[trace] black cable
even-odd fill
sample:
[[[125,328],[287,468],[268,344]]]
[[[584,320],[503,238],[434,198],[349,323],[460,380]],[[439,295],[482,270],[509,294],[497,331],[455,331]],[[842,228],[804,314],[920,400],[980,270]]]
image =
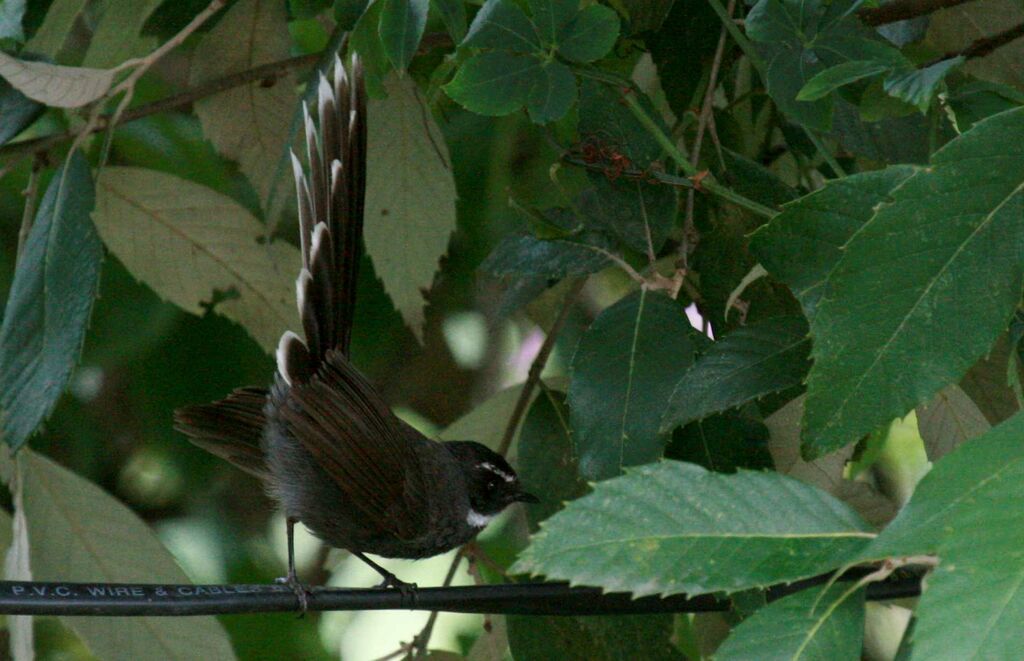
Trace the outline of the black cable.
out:
[[[571,587],[564,583],[514,583],[501,585],[436,588],[421,588],[404,594],[395,589],[358,589],[312,588],[308,606],[312,611],[357,610],[433,610],[468,613],[539,615],[602,615],[724,611],[730,608],[729,600],[715,595],[632,598],[628,593],[602,593],[599,588]],[[167,616],[238,614],[297,611],[297,599],[291,588],[283,585],[177,585],[33,582],[0,581],[0,614],[44,615]],[[870,584],[867,589],[867,599],[881,600],[920,595],[920,576]],[[766,592],[769,601],[797,591],[826,583],[832,575],[823,575],[781,586],[773,586]],[[857,580],[867,573],[859,570],[845,573],[839,580]]]

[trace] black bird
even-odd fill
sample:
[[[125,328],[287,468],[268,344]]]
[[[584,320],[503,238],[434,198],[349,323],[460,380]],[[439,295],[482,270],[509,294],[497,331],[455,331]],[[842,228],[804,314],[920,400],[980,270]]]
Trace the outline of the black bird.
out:
[[[516,474],[502,456],[472,441],[434,442],[400,420],[348,358],[360,253],[366,182],[366,100],[361,64],[353,57],[351,78],[337,58],[332,81],[320,76],[317,109],[319,131],[306,108],[305,123],[308,176],[293,153],[303,263],[295,287],[305,341],[289,330],[282,336],[276,353],[277,371],[270,389],[251,387],[236,390],[225,399],[209,404],[184,407],[175,411],[175,427],[197,445],[262,479],[286,515],[289,553],[287,583],[295,589],[304,609],[306,594],[295,574],[292,527],[299,521],[330,546],[347,549],[379,572],[388,587],[411,588],[364,555],[417,559],[436,555],[468,542],[510,503],[537,501],[522,489]]]

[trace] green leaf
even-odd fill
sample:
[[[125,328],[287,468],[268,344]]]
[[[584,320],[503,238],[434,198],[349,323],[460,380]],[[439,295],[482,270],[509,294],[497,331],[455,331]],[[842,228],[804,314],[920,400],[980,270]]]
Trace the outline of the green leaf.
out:
[[[511,0],[487,0],[478,12],[471,25],[462,45],[480,48],[494,48],[523,53],[533,53],[542,51],[536,28],[522,10]]]
[[[42,581],[189,584],[190,580],[144,522],[122,503],[92,483],[39,455],[23,448],[24,460],[23,488],[24,508],[28,519],[33,579]],[[229,638],[215,617],[140,617],[134,618],[80,617],[61,617],[63,624],[75,631],[95,657],[115,661],[154,658],[182,660],[197,659],[235,659]]]
[[[665,452],[666,457],[697,464],[715,472],[734,472],[739,468],[756,469],[771,469],[773,465],[767,442],[769,438],[769,430],[761,421],[735,412],[727,412],[696,421],[674,431],[671,442]]]
[[[928,110],[939,86],[944,80],[948,73],[962,64],[966,59],[962,56],[958,56],[937,63],[922,69],[913,69],[893,72],[884,80],[884,90],[892,96],[917,107],[923,113]]]
[[[429,8],[429,0],[382,0],[383,4],[378,29],[384,50],[393,67],[400,72],[404,72],[414,56],[424,32]]]
[[[351,37],[351,49],[360,55],[363,61],[366,73],[367,88],[372,96],[377,96],[385,77],[392,69],[391,62],[381,41],[379,29],[384,2],[377,1],[371,3],[361,15],[352,30]]]
[[[827,661],[860,658],[864,631],[865,610],[864,591],[859,589],[852,594],[846,594],[850,587],[843,584],[830,586],[825,593],[816,588],[808,588],[768,604],[740,623],[731,633],[715,654],[716,661]]]
[[[594,136],[594,146],[626,156],[635,168],[645,168],[663,156],[663,149],[647,129],[639,123],[635,116],[622,101],[620,90],[588,78],[582,81],[579,114],[579,133],[584,136]],[[638,100],[664,133],[671,133],[657,114],[647,96],[637,92],[630,92],[638,95]]]
[[[976,123],[990,116],[1024,104],[1024,92],[1005,85],[974,80],[953,90],[949,94],[948,103],[954,114],[956,125],[961,132],[968,130]]]
[[[682,376],[676,384],[661,423],[661,431],[666,432],[714,413],[733,408],[753,399],[797,385],[801,383],[809,365],[810,342],[806,320],[801,317],[775,317],[737,329],[713,344]]]
[[[824,97],[841,87],[857,81],[883,72],[891,68],[889,64],[868,60],[856,60],[842,63],[829,68],[817,74],[806,83],[796,96],[796,101],[815,101]]]
[[[68,36],[73,30],[74,23],[86,5],[88,0],[54,0],[47,10],[45,17],[42,24],[27,44],[25,50],[54,58],[60,50]]]
[[[675,188],[651,183],[637,179],[624,178],[613,180],[598,172],[588,172],[588,179],[593,186],[593,191],[585,191],[580,200],[581,210],[585,215],[585,223],[595,230],[608,233],[617,237],[632,249],[647,255],[656,255],[663,245],[676,221],[677,214],[678,194]]]
[[[627,28],[623,33],[627,36],[642,33],[653,33],[661,30],[666,19],[675,5],[675,0],[620,0],[615,4],[624,10],[624,15],[627,20]],[[679,37],[674,32],[674,36]]]
[[[917,417],[920,434],[924,441],[928,457],[933,462],[950,452],[964,442],[988,431],[992,427],[978,407],[959,386],[953,384],[943,389],[928,403],[917,408]]]
[[[300,328],[294,300],[294,274],[302,262],[297,249],[281,240],[263,246],[264,226],[239,204],[212,190],[162,172],[128,167],[106,167],[97,182],[97,204],[93,219],[105,244],[134,276],[152,288],[159,296],[196,315],[211,309],[242,325],[267,353],[273,352],[284,330]]]
[[[562,29],[574,18],[578,11],[579,0],[529,0],[528,4],[533,18],[533,22],[544,46],[549,47],[556,44],[557,38]]]
[[[431,5],[442,20],[452,39],[456,44],[461,42],[464,39],[467,32],[467,19],[465,7],[463,0],[431,0]]]
[[[562,29],[558,36],[557,50],[560,55],[573,62],[588,63],[604,57],[614,45],[619,35],[620,25],[618,15],[611,8],[597,4],[593,4],[580,11],[573,20]]]
[[[103,250],[89,216],[96,199],[88,164],[80,152],[75,152],[53,177],[40,204],[30,232],[18,261],[0,329],[0,435],[11,448],[19,448],[49,415],[66,387],[80,353],[98,286]]]
[[[34,61],[16,59],[0,51],[0,77],[6,79],[8,83],[29,98],[45,105],[66,108],[74,108],[89,104],[105,95],[112,84],[114,72],[109,70],[79,67],[69,67]]]
[[[749,198],[771,207],[778,207],[799,197],[799,193],[780,178],[778,174],[761,164],[723,146],[722,151],[722,160],[725,169],[717,175],[735,191]]]
[[[103,69],[114,67],[129,59],[146,55],[157,46],[157,41],[154,37],[142,34],[144,25],[163,0],[106,0],[102,14],[98,22],[94,27],[88,49],[82,62],[82,66]],[[281,7],[282,14],[285,7]]]
[[[626,661],[632,659],[642,659],[646,661],[677,661],[680,657],[669,641],[673,631],[673,619],[671,615],[642,615],[638,616],[571,617],[557,616],[540,617],[512,616],[508,618],[510,648],[516,661],[549,661],[554,658],[586,659],[590,661]]]
[[[787,285],[800,302],[807,317],[813,319],[826,278],[841,258],[844,246],[872,217],[877,206],[888,199],[889,193],[917,171],[914,167],[894,166],[883,170],[859,174],[827,181],[824,187],[785,206],[782,212],[754,233],[749,244],[750,251],[770,273]]]
[[[607,257],[607,242],[599,235],[582,236],[579,241],[559,240],[541,240],[529,235],[511,235],[504,238],[480,266],[480,270],[498,277],[532,275],[541,275],[559,279],[572,275],[584,275],[596,272],[610,265],[611,261]]]
[[[674,383],[681,372],[691,365],[703,339],[692,329],[680,304],[664,294],[642,290],[626,297],[600,314],[581,339],[572,361],[568,400],[571,412],[570,419],[580,456],[580,473],[588,480],[604,479],[619,474],[624,467],[654,461],[662,454],[668,435],[658,430],[658,424]]]
[[[459,69],[454,79],[442,88],[451,98],[467,109],[480,115],[497,116],[510,114],[521,107],[527,102],[530,91],[536,83],[540,72],[540,63],[535,57],[514,55],[503,51],[480,53],[465,62]]]
[[[530,92],[528,103],[528,110],[530,117],[534,123],[543,124],[558,120],[566,114],[576,100],[577,94],[576,78],[568,67],[560,62],[552,61],[543,65],[535,84]]]
[[[814,575],[842,565],[858,554],[874,536],[852,510],[823,492],[779,474],[742,471],[731,475],[712,473],[695,465],[670,460],[630,470],[626,475],[597,484],[592,493],[574,501],[545,522],[512,570],[546,575],[550,580],[567,580],[574,585],[597,585],[609,591],[628,591],[638,597],[653,594],[698,594],[720,591],[734,592]]]
[[[25,11],[25,0],[0,0],[0,41],[5,40],[9,40],[19,43],[24,42],[24,35],[22,27],[22,21]]]
[[[4,80],[0,80],[0,145],[4,144],[17,135],[36,120],[45,110],[45,106],[31,100]]]
[[[811,322],[814,364],[809,375],[804,439],[807,453],[830,451],[908,411],[957,378],[994,344],[1020,300],[1024,266],[1024,146],[1005,137],[1024,132],[1024,108],[993,116],[936,153],[929,169],[920,171],[891,193],[891,198],[848,243],[826,286],[825,294]]]
[[[517,470],[524,489],[531,494],[543,494],[541,502],[525,505],[527,517],[531,530],[535,531],[540,523],[562,508],[564,503],[582,496],[587,490],[586,482],[579,477],[577,457],[569,423],[569,411],[565,401],[565,395],[543,387],[531,406],[522,424],[517,455]]]
[[[269,88],[258,81],[195,101],[194,108],[202,126],[204,135],[221,155],[238,163],[241,171],[251,183],[268,218],[275,219],[286,201],[293,198],[291,177],[277,177],[277,168],[267,165],[277,163],[288,146],[293,113],[298,101],[295,91],[295,77],[284,73]],[[285,5],[271,0],[241,0],[232,6],[220,22],[201,39],[192,57],[190,83],[194,86],[231,74],[288,58],[291,43]],[[267,208],[273,199],[274,209]]]

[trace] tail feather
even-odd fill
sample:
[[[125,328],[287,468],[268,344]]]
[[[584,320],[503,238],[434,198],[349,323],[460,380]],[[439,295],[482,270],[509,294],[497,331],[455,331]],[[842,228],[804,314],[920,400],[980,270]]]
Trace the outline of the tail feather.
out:
[[[192,443],[262,479],[266,479],[269,475],[261,444],[265,422],[264,407],[268,394],[267,389],[248,387],[235,390],[227,398],[208,404],[188,406],[176,410],[174,414],[175,429],[189,437]]]

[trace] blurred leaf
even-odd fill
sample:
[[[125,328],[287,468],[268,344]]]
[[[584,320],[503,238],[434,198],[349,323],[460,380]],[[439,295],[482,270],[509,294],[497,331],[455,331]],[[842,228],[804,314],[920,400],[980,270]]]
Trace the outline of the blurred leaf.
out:
[[[536,28],[522,10],[511,0],[487,0],[477,13],[461,45],[482,48],[495,48],[522,53],[535,53],[541,51]]]
[[[771,207],[778,207],[797,198],[799,193],[782,180],[777,174],[763,165],[727,148],[722,148],[722,154],[725,170],[721,174],[722,178],[734,191]]]
[[[865,606],[863,589],[847,595],[850,586],[840,584],[829,587],[826,592],[813,588],[805,589],[768,604],[740,623],[716,652],[715,659],[722,661],[831,661],[835,659],[852,659],[860,657],[864,632]]]
[[[669,642],[673,629],[672,615],[641,615],[637,616],[572,617],[550,616],[546,617],[508,616],[510,647],[516,661],[547,661],[553,658],[585,659],[589,661],[629,661],[635,659],[646,661],[668,661],[682,658]]]
[[[562,393],[543,389],[531,406],[522,424],[519,442],[517,468],[524,490],[540,497],[540,503],[525,505],[531,531],[536,531],[539,523],[561,509],[565,502],[578,498],[587,491],[586,482],[579,477],[577,458],[569,424],[569,411]]]
[[[933,462],[953,450],[964,442],[989,430],[991,426],[977,406],[958,385],[952,384],[937,393],[930,403],[917,407],[917,419],[921,436],[924,440],[929,460]]]
[[[593,187],[593,191],[585,191],[580,200],[581,211],[586,215],[585,222],[595,230],[608,232],[619,237],[627,246],[643,254],[656,255],[663,245],[676,221],[678,194],[675,188],[635,179],[610,179],[602,173],[588,171],[588,178]]]
[[[579,4],[578,0],[529,0],[528,4],[533,17],[533,21],[542,43],[546,46],[556,45],[560,32],[578,13]]]
[[[1024,93],[1006,85],[975,80],[952,91],[949,95],[948,102],[956,117],[956,124],[960,131],[965,131],[969,129],[976,123],[990,116],[1017,106],[1024,105]]]
[[[914,69],[894,72],[887,76],[884,82],[884,88],[887,93],[905,102],[916,106],[923,113],[928,110],[939,86],[953,69],[960,66],[966,59],[962,56],[957,56],[937,63],[922,69]]]
[[[675,386],[661,422],[661,431],[668,431],[717,412],[721,412],[770,393],[779,391],[801,383],[809,366],[810,341],[806,320],[801,317],[775,317],[737,329],[711,345],[683,375]]]
[[[704,67],[694,66],[695,62],[710,61],[716,51],[721,25],[720,19],[706,0],[674,0],[660,30],[645,36],[645,41],[657,70],[667,102],[677,117],[683,117],[686,112],[701,101],[696,95],[706,84],[703,79]],[[723,62],[729,62],[735,47],[732,41],[727,39]],[[633,4],[634,0],[619,0],[628,6]],[[649,0],[635,0],[635,4],[644,3]]]
[[[890,192],[914,174],[916,169],[905,166],[894,166],[884,170],[859,174],[827,181],[824,187],[785,206],[782,212],[754,233],[750,242],[750,250],[773,275],[787,284],[801,304],[807,317],[813,318],[823,291],[825,280],[843,255],[843,249],[851,239],[873,216],[877,206],[889,199]]]
[[[572,502],[545,522],[512,570],[570,582],[574,585],[597,585],[609,591],[628,591],[637,597],[653,594],[731,592],[804,578],[841,566],[865,547],[874,535],[852,510],[822,491],[775,473],[744,472],[728,475],[713,473],[695,465],[670,460],[629,470],[626,475],[597,484],[592,493]]]
[[[585,234],[577,240],[541,240],[529,235],[511,235],[504,237],[480,266],[480,270],[498,277],[533,275],[541,275],[559,279],[572,275],[583,275],[594,273],[612,264],[606,256],[608,242],[596,234]]]
[[[45,107],[31,100],[4,80],[0,79],[0,145],[4,144],[14,137],[31,124],[45,111]]]
[[[48,56],[52,58],[56,57],[68,36],[72,31],[73,24],[86,5],[88,0],[54,0],[48,9],[42,24],[27,44],[25,50]]]
[[[835,65],[817,74],[806,83],[796,96],[796,101],[815,101],[823,98],[839,88],[862,79],[879,74],[891,68],[889,63],[870,60],[854,60]]]
[[[153,36],[141,36],[142,28],[154,10],[161,4],[163,0],[105,0],[103,8],[103,12],[93,31],[83,62],[83,66],[104,69],[114,67],[129,59],[145,55],[156,47],[157,41]]]
[[[971,367],[960,381],[960,386],[984,414],[990,424],[998,424],[1011,417],[1021,409],[1016,396],[1009,384],[1007,376],[1010,363],[1012,348],[1005,334],[998,339],[988,354]]]
[[[412,79],[393,76],[384,81],[389,96],[384,100],[371,99],[367,113],[376,120],[369,123],[366,203],[364,241],[377,273],[396,308],[418,339],[422,340],[423,310],[425,303],[423,292],[430,289],[441,258],[447,251],[450,236],[456,226],[456,193],[447,147],[443,136]]]
[[[1020,299],[1024,267],[1024,223],[1019,222],[1024,205],[1024,148],[1004,136],[1024,132],[1024,108],[992,116],[935,154],[930,169],[919,171],[891,193],[891,202],[880,207],[871,220],[849,240],[826,285],[826,292],[811,321],[814,364],[809,374],[804,438],[809,455],[833,450],[909,410],[964,373],[989,348],[1004,329]]]
[[[613,9],[599,4],[594,4],[584,8],[562,29],[558,37],[557,50],[560,55],[573,62],[588,63],[602,58],[610,51],[618,37],[620,25],[618,16]]]
[[[254,187],[271,226],[285,201],[291,198],[291,183],[289,177],[277,177],[275,165],[288,146],[293,111],[297,104],[292,75],[283,75],[268,87],[257,81],[196,101],[193,107],[203,126],[203,132],[220,154],[239,163],[239,167]],[[284,4],[275,0],[239,0],[222,18],[215,27],[202,38],[192,58],[190,81],[194,85],[289,57],[290,42]],[[275,209],[266,208],[271,199],[275,199]]]
[[[918,112],[903,116],[869,120],[862,112],[864,105],[859,108],[841,99],[836,97],[833,128],[833,135],[844,148],[857,155],[883,163],[903,163],[926,164],[929,158],[932,129],[932,121]],[[952,129],[939,128],[938,135],[943,143],[946,139],[946,133],[953,133]],[[899,102],[885,94],[886,99]]]
[[[40,455],[24,449],[24,506],[29,524],[32,572],[34,580],[47,581],[186,584],[191,582],[155,535],[137,515],[97,486]],[[61,617],[62,622],[77,633],[97,657],[114,661],[157,657],[169,659],[235,659],[227,635],[214,617],[148,617],[130,618],[108,617]]]
[[[468,110],[481,115],[498,116],[510,114],[524,105],[540,74],[540,62],[535,57],[516,55],[502,51],[479,53],[463,63],[453,80],[442,87],[450,97]]]
[[[333,6],[335,20],[337,27],[345,31],[352,31],[357,23],[363,15],[371,6],[368,0],[334,0]]]
[[[758,420],[733,412],[723,414],[712,415],[702,420],[697,420],[674,432],[671,443],[666,450],[666,457],[697,464],[712,471],[727,473],[743,468],[752,469],[767,469],[773,466],[768,447],[769,432],[766,426]]]
[[[576,78],[568,67],[556,60],[542,65],[535,83],[530,92],[527,106],[530,117],[534,123],[545,124],[562,118],[568,111],[576,100],[577,94]]]
[[[382,43],[379,32],[379,28],[384,2],[376,1],[369,4],[356,23],[352,30],[349,49],[359,54],[363,61],[368,92],[374,97],[382,95],[381,89],[385,77],[391,70],[392,66]]]
[[[379,33],[384,50],[395,69],[400,72],[405,71],[415,54],[423,35],[430,3],[429,0],[382,0],[383,6],[379,21]]]
[[[620,0],[620,4],[626,11],[628,30],[627,34],[659,31],[677,0]]]
[[[977,40],[992,36],[1024,21],[1024,7],[1016,0],[979,0],[979,1],[948,8],[933,13],[930,17],[925,43],[939,53],[959,51]],[[964,64],[963,72],[988,81],[1010,85],[1024,91],[1024,41],[1018,39],[996,49],[985,57],[972,59]]]
[[[571,423],[580,457],[580,473],[587,480],[605,479],[619,474],[624,467],[654,461],[661,455],[668,435],[658,430],[659,419],[667,404],[671,389],[681,372],[691,365],[702,341],[690,325],[682,306],[664,294],[641,289],[602,312],[583,336],[572,360],[568,399]]]
[[[81,350],[98,285],[103,250],[89,216],[95,201],[95,192],[87,161],[76,151],[53,177],[39,206],[32,228],[19,258],[0,330],[0,406],[3,440],[12,448],[19,448],[48,416],[67,385]]]
[[[456,420],[441,432],[439,436],[440,440],[474,440],[496,450],[499,446],[512,413],[523,388],[523,384],[518,384],[499,391]],[[536,393],[531,396],[531,401],[536,397]]]
[[[590,79],[583,79],[581,86],[579,133],[583,140],[591,138],[595,146],[624,155],[631,161],[633,167],[643,169],[662,157],[663,149],[647,130],[643,127],[621,99],[622,91]],[[657,117],[648,98],[642,95],[638,99],[652,117]],[[662,131],[668,134],[669,130],[660,119],[655,119]]]
[[[297,248],[279,241],[262,246],[263,226],[242,207],[215,191],[167,174],[138,168],[107,167],[97,183],[97,202],[94,220],[105,244],[136,277],[148,285],[161,297],[196,315],[211,309],[242,325],[268,353],[274,350],[284,330],[299,328],[293,288],[294,274],[301,263]]]
[[[467,32],[467,19],[465,5],[462,0],[431,0],[431,5],[442,20],[454,43],[458,44],[464,39]]]
[[[75,108],[91,103],[106,94],[113,80],[113,71],[107,70],[77,67],[68,67],[16,59],[0,51],[0,75],[27,97],[46,105],[67,108]]]
[[[25,0],[2,0],[0,3],[0,41],[5,40],[9,40],[19,43],[24,41],[24,35],[22,27],[22,19],[25,12]]]

